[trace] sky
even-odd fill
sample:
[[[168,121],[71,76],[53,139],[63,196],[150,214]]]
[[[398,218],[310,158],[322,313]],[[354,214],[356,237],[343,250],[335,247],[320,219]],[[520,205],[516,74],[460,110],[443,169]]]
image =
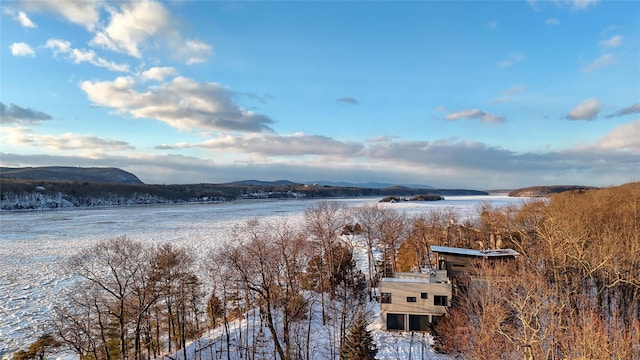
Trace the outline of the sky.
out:
[[[0,4],[0,165],[5,167],[50,166],[115,167],[131,172],[148,184],[217,183],[251,179],[265,180],[374,182],[428,185],[443,188],[506,189],[537,185],[571,184],[609,186],[640,180],[640,2],[583,0],[529,1],[213,1],[3,0]]]

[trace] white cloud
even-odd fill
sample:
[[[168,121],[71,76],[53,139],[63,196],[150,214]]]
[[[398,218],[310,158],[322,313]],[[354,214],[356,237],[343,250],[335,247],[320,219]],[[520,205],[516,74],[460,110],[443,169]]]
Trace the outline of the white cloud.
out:
[[[31,20],[27,15],[27,14],[21,11],[20,11],[17,16],[17,19],[23,27],[31,28],[35,28],[37,27]]]
[[[21,11],[16,12],[16,11],[9,7],[3,7],[2,9],[5,14],[12,17],[14,20],[18,21],[21,25],[22,26],[28,28],[35,28],[37,27],[28,16],[25,12]]]
[[[11,52],[13,56],[24,56],[35,57],[35,52],[31,46],[23,42],[18,42],[20,43],[14,43],[10,46]]]
[[[548,18],[545,23],[547,25],[559,25],[559,20],[555,18]]]
[[[212,50],[211,46],[203,42],[196,40],[189,40],[179,48],[182,50],[176,54],[181,57],[182,57],[186,64],[194,64],[201,63],[205,62],[207,57],[211,54]]]
[[[600,103],[598,99],[594,98],[590,98],[585,100],[575,107],[566,117],[567,119],[572,120],[591,120],[596,119],[600,111]]]
[[[603,40],[600,42],[600,46],[607,48],[611,48],[620,46],[622,43],[623,37],[619,35],[615,35],[610,38]]]
[[[36,133],[29,129],[18,127],[3,127],[3,133],[4,141],[8,144],[15,146],[19,146],[42,147],[58,151],[65,151],[74,150],[83,152],[85,155],[113,151],[121,151],[132,150],[135,148],[126,142],[106,139],[84,134],[64,133],[59,135],[41,134]]]
[[[499,97],[494,99],[493,98],[493,102],[500,103],[509,101],[513,95],[514,95],[526,92],[528,89],[526,86],[522,85],[517,85],[509,88],[501,92]]]
[[[568,6],[574,10],[584,10],[597,5],[600,1],[601,0],[564,0],[563,3],[568,5]]]
[[[618,150],[627,151],[631,153],[640,155],[640,119],[622,125],[617,127],[616,127],[595,143],[598,148],[605,149]]]
[[[617,59],[615,55],[611,53],[607,53],[602,55],[596,59],[584,65],[581,69],[584,72],[592,72],[601,68],[609,66],[617,63]]]
[[[188,64],[204,63],[212,51],[212,47],[202,41],[191,39],[184,39],[175,26],[167,9],[161,4],[153,0],[145,0],[127,3],[123,3],[119,9],[109,7],[110,19],[106,27],[97,31],[90,43],[93,46],[101,47],[109,50],[124,53],[137,58],[142,58],[144,48],[154,44],[156,48],[169,48],[173,57]]]
[[[108,61],[96,55],[96,53],[92,50],[85,50],[73,48],[71,47],[71,43],[67,41],[58,39],[50,39],[45,43],[45,48],[51,49],[54,53],[55,56],[61,54],[70,60],[77,64],[87,62],[93,65],[107,69],[111,71],[122,72],[129,72],[129,66],[126,64],[120,64]]]
[[[469,109],[467,110],[462,110],[446,115],[445,119],[452,121],[464,119],[478,119],[485,123],[500,123],[505,121],[504,117],[497,116],[497,115],[480,110],[476,109]]]
[[[140,76],[143,81],[149,80],[162,81],[167,77],[175,75],[177,72],[175,68],[171,67],[153,67],[143,72],[142,72]]]
[[[521,53],[519,52],[518,52],[510,54],[507,58],[507,59],[501,61],[497,63],[497,66],[502,67],[509,67],[524,60],[525,60],[525,56]]]
[[[97,32],[91,44],[95,46],[100,46],[113,51],[117,51],[125,53],[140,59],[142,56],[139,46],[151,37],[159,33],[168,31],[171,27],[169,13],[162,5],[154,1],[146,0],[123,4],[119,12],[114,9],[110,9],[111,16],[110,21],[107,27],[101,31]]]
[[[196,144],[186,144],[164,145],[157,148],[164,149],[188,148],[195,147],[214,149],[235,152],[257,154],[264,156],[292,156],[315,155],[333,155],[352,156],[363,149],[363,145],[358,143],[344,143],[328,137],[315,135],[307,135],[302,133],[298,133],[290,135],[262,134],[253,133],[240,136],[227,135]]]
[[[556,0],[546,1],[530,0],[526,0],[534,11],[540,11],[539,4],[553,3],[560,8],[567,8],[578,11],[583,10],[596,6],[601,0]]]
[[[61,16],[65,19],[75,24],[81,25],[92,32],[98,23],[100,18],[98,8],[101,3],[100,1],[86,0],[25,0],[21,3],[28,9],[39,12],[53,13]]]
[[[136,84],[134,79],[130,77],[119,77],[113,81],[92,82],[88,81],[82,82],[81,87],[87,94],[89,98],[94,104],[115,109],[120,112],[131,114],[134,118],[142,118],[155,119],[162,121],[173,127],[183,131],[190,131],[196,129],[227,131],[245,131],[250,132],[271,131],[270,125],[273,121],[267,117],[239,107],[233,100],[234,94],[219,84],[210,82],[200,83],[186,77],[176,77],[172,81],[157,86],[149,87],[142,93],[133,88]]]

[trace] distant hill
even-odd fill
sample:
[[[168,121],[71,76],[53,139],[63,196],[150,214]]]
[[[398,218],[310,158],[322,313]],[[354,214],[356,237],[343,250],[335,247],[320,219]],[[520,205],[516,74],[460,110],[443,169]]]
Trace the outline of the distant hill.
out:
[[[84,182],[107,183],[134,184],[144,184],[137,176],[123,170],[116,168],[99,168],[93,167],[89,168],[75,167],[51,166],[53,167],[34,167],[18,168],[0,167],[0,178],[7,179],[37,180],[44,181],[61,181]]]
[[[284,186],[301,185],[288,180],[265,181],[255,180],[241,180],[243,181],[238,181],[227,183],[221,185],[240,186]]]
[[[598,189],[597,187],[578,185],[552,185],[550,186],[534,186],[523,188],[518,189],[511,191],[508,195],[512,197],[544,197],[549,196],[553,194],[569,191],[583,192]]]
[[[400,186],[407,188],[420,189],[433,189],[434,187],[428,185],[410,184],[396,184],[388,183],[370,182],[360,183],[342,182],[338,182],[321,180],[319,181],[310,181],[305,183],[326,186],[343,187],[371,188],[377,189],[390,188]]]

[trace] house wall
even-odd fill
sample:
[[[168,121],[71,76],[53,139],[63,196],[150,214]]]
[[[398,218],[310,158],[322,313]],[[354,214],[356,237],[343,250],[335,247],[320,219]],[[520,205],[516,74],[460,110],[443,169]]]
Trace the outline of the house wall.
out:
[[[387,314],[405,314],[408,322],[408,315],[429,315],[429,320],[434,315],[439,316],[444,315],[452,297],[452,288],[451,283],[433,283],[421,281],[412,281],[409,279],[382,279],[380,290],[381,293],[391,293],[391,304],[381,303],[381,313],[384,326],[387,328]],[[447,306],[439,306],[434,304],[435,295],[443,296],[447,296]],[[417,302],[407,302],[407,297],[415,297]],[[427,299],[421,299],[421,293],[427,293]]]
[[[439,263],[438,264],[440,270],[446,270],[450,277],[456,276],[462,274],[477,275],[477,266],[482,259],[476,257],[464,256],[452,254],[438,254]],[[442,264],[440,262],[443,258],[445,263],[445,268],[441,268]]]

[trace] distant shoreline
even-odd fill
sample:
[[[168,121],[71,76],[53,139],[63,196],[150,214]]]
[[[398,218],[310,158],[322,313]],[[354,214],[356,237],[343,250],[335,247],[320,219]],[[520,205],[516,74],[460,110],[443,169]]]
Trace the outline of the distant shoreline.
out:
[[[200,200],[194,201],[159,202],[151,203],[139,203],[111,205],[71,206],[52,207],[12,208],[8,209],[3,206],[0,209],[0,214],[5,213],[14,213],[25,212],[23,213],[56,211],[77,210],[106,209],[131,208],[141,207],[142,208],[160,206],[179,206],[202,205],[214,205],[238,203],[267,202],[296,201],[307,201],[351,199],[380,199],[377,203],[386,203],[381,201],[380,196],[337,196],[335,197],[313,197],[309,198],[305,197],[293,198],[294,197],[283,198],[243,198],[224,200],[216,200],[204,201]],[[439,201],[447,200],[447,197],[479,197],[483,196],[492,197],[496,197],[509,196],[506,194],[480,194],[476,195],[451,195],[444,197]],[[400,202],[433,202],[435,201],[409,200]]]

